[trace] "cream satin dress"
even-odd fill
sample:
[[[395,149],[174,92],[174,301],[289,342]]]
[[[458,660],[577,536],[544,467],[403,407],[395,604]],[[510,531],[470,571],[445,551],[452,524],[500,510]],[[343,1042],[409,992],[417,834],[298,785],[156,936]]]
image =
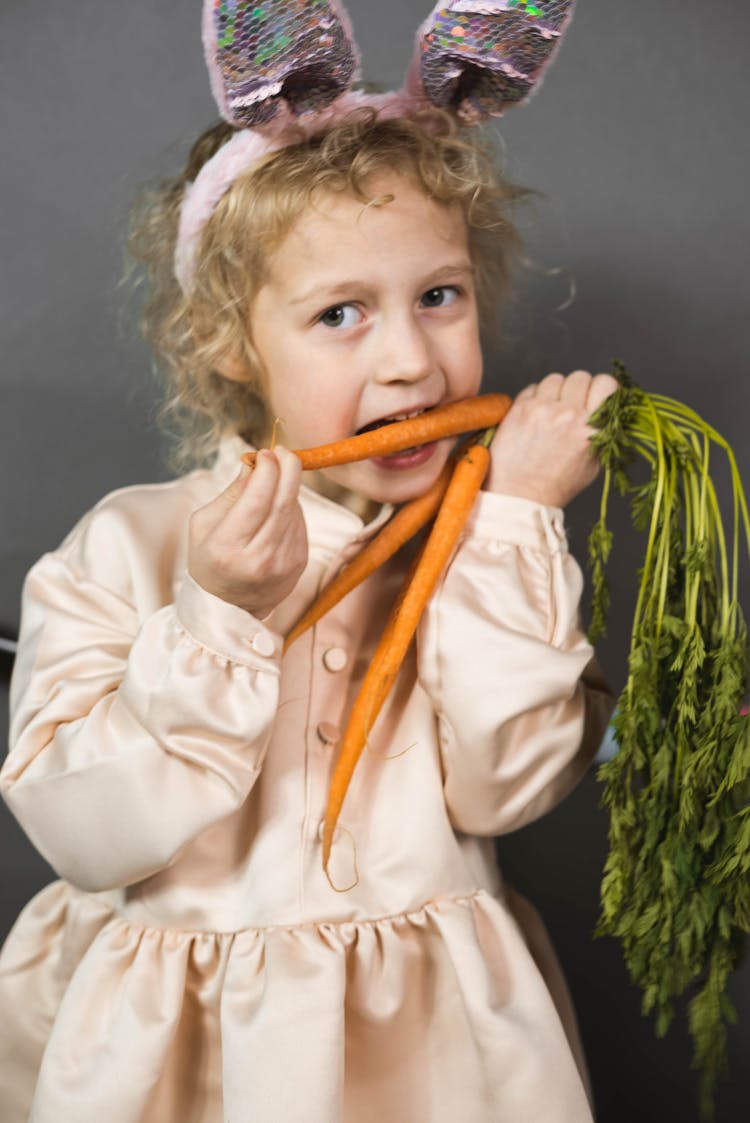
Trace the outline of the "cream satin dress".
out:
[[[25,584],[20,648],[12,684],[11,750],[0,775],[2,794],[33,842],[61,877],[37,895],[21,914],[0,955],[0,1118],[3,1123],[549,1123],[591,1123],[585,1070],[568,993],[542,925],[531,906],[500,881],[491,837],[530,822],[563,798],[589,766],[613,705],[579,624],[580,569],[567,550],[562,511],[515,498],[482,493],[352,783],[334,844],[330,886],[321,868],[320,828],[337,740],[401,575],[395,563],[376,574],[281,656],[282,637],[319,588],[388,516],[388,508],[366,527],[353,513],[306,489],[301,496],[310,535],[310,563],[292,595],[264,622],[212,596],[185,574],[186,528],[190,512],[216,495],[236,474],[242,441],[227,439],[214,466],[170,483],[122,489],[105,498],[31,571]]]

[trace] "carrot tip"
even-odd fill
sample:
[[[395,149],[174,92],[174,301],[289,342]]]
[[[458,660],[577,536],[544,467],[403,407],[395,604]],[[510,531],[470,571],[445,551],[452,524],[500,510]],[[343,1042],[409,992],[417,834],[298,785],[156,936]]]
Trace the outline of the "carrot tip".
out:
[[[323,832],[322,865],[325,876],[331,888],[338,893],[347,892],[356,887],[359,882],[356,842],[352,834],[348,829],[327,820],[324,825]],[[352,843],[353,865],[353,879],[350,884],[342,887],[335,884],[330,873],[329,868],[333,841],[337,830],[341,830],[348,836]]]

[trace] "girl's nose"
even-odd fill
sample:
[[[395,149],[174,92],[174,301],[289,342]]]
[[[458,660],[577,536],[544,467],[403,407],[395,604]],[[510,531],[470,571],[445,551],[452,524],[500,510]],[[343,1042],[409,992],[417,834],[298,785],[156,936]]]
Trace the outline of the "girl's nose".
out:
[[[379,351],[376,368],[376,380],[383,383],[398,382],[416,382],[428,377],[434,372],[435,361],[430,339],[416,317],[404,316],[382,325]]]

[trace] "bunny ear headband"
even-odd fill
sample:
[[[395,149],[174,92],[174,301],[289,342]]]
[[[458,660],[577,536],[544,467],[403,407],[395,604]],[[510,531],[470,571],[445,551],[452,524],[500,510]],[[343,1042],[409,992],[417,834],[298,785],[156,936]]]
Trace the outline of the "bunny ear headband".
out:
[[[573,11],[574,0],[458,0],[437,5],[417,32],[414,56],[401,91],[378,95],[352,92],[352,84],[359,76],[359,55],[347,12],[339,0],[204,0],[202,34],[212,91],[223,118],[240,129],[204,166],[184,194],[175,253],[175,274],[184,291],[191,285],[200,234],[216,205],[233,181],[262,157],[290,143],[289,125],[295,124],[295,139],[335,123],[356,107],[371,106],[385,116],[407,115],[431,105],[450,111],[469,125],[525,101],[538,85]]]

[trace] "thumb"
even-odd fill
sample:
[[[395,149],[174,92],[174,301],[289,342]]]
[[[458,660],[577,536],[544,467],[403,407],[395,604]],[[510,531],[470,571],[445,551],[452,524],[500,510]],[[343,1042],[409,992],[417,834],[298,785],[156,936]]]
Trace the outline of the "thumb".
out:
[[[215,502],[226,510],[230,509],[236,502],[244,491],[246,485],[250,477],[253,475],[254,469],[242,461],[238,473],[226,488],[216,496]]]
[[[193,516],[194,520],[200,527],[204,534],[213,531],[232,509],[242,494],[249,479],[253,474],[254,469],[243,462],[238,473],[225,488],[206,503],[195,511]]]

